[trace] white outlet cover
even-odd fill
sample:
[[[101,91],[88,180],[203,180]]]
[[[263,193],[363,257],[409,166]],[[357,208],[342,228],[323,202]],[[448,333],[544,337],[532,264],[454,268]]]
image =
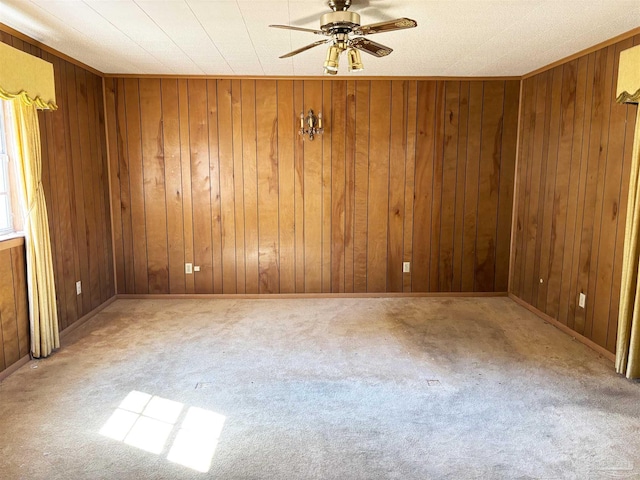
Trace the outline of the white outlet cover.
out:
[[[579,307],[581,308],[585,308],[586,300],[586,296],[584,293],[580,293],[579,296]]]
[[[200,270],[200,266],[194,266],[193,268],[195,272],[199,272]]]
[[[193,272],[192,268],[192,264],[190,263],[185,263],[185,273],[188,274],[192,274]]]
[[[77,281],[76,284],[76,289],[77,295],[80,295],[82,293],[81,282],[82,281]]]
[[[409,273],[410,271],[410,262],[403,262],[403,273]]]

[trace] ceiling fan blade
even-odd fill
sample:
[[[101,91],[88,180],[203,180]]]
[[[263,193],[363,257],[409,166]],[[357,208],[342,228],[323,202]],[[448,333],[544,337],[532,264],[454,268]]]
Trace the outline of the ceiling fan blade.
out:
[[[366,35],[386,32],[417,27],[417,21],[407,18],[400,18],[393,20],[361,26],[354,28],[353,33],[360,35]]]
[[[299,31],[317,34],[318,35],[325,35],[325,32],[321,30],[310,29],[306,28],[298,27],[287,25],[269,25],[269,27],[290,30]]]
[[[393,49],[373,41],[367,39],[362,37],[356,37],[350,42],[350,46],[352,47],[370,54],[376,57],[383,57],[389,55],[393,50]]]
[[[324,44],[330,41],[332,39],[324,39],[326,40],[321,40],[300,48],[284,55],[283,55],[278,58],[288,58],[317,46]]]

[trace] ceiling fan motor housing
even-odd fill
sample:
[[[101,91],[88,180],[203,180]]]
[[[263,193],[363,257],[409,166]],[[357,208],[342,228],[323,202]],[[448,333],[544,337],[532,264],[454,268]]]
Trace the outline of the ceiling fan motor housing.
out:
[[[356,13],[347,11],[335,11],[337,12],[332,12],[322,15],[320,21],[320,28],[324,31],[329,32],[333,34],[338,33],[350,33],[353,28],[360,26],[360,15]]]

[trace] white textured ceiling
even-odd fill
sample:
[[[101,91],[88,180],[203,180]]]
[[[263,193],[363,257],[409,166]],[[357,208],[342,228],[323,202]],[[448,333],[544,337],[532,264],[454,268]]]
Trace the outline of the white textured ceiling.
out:
[[[319,16],[330,11],[322,0],[0,0],[0,22],[5,24],[104,73],[141,74],[316,76],[321,74],[326,47],[320,46],[288,59],[278,59],[280,55],[318,40],[316,35],[269,28],[269,24],[289,24],[312,28],[319,28]],[[503,76],[521,75],[640,26],[640,0],[354,0],[351,10],[360,13],[364,24],[402,17],[414,18],[418,23],[418,28],[376,35],[371,38],[394,49],[390,57],[376,58],[363,53],[364,76]],[[342,64],[339,75],[349,75]]]

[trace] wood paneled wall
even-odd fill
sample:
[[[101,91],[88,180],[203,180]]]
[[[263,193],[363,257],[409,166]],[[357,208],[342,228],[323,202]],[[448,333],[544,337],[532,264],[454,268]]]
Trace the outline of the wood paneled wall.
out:
[[[507,291],[519,87],[519,81],[400,81],[237,80],[105,78],[106,104],[118,293],[222,293]],[[311,108],[324,114],[325,134],[311,141],[298,135],[298,114]],[[201,271],[185,276],[185,262],[193,262]],[[411,273],[402,273],[402,261],[411,261]]]
[[[27,303],[25,257],[24,243],[20,241],[18,245],[7,248],[0,244],[0,373],[29,354],[29,323]],[[15,240],[4,244],[16,244]]]
[[[115,295],[109,205],[107,163],[102,81],[99,76],[34,46],[1,30],[0,40],[17,48],[52,63],[54,67],[58,111],[39,113],[42,146],[43,182],[48,211],[55,275],[59,321],[62,330]],[[76,281],[82,281],[82,295],[76,295]]]
[[[510,291],[521,299],[612,352],[615,348],[626,209],[632,145],[637,106],[615,104],[619,52],[640,42],[639,35],[524,80],[517,180],[517,200],[512,273]],[[579,292],[586,293],[586,309],[578,308]]]

